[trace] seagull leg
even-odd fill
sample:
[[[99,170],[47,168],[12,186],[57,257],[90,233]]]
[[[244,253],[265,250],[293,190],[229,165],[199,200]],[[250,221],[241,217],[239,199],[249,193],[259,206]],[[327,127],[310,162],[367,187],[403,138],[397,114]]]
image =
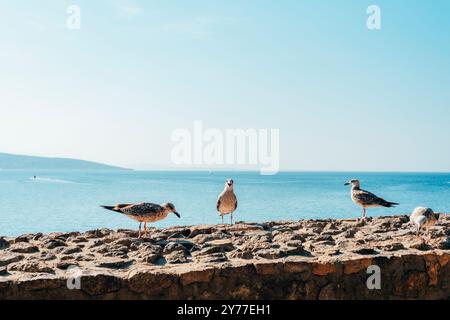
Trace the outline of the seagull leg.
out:
[[[222,226],[224,223],[224,219],[222,214],[221,216],[222,222]]]
[[[140,240],[141,236],[141,227],[142,223],[141,221],[139,225],[139,230],[138,237]]]
[[[231,218],[231,225],[233,225],[233,216],[232,212],[230,216]]]
[[[366,217],[366,208],[363,208],[363,219],[367,218]]]
[[[144,236],[146,237],[148,233],[147,228],[147,224],[148,223],[144,222]]]

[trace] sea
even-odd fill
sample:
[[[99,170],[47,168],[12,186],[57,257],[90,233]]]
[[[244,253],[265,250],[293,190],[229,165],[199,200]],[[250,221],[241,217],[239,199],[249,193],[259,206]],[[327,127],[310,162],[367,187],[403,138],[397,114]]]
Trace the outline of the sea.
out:
[[[361,187],[389,201],[398,202],[399,206],[395,208],[378,208],[368,209],[368,216],[380,216],[408,214],[417,206],[429,206],[437,212],[450,212],[450,173],[376,173],[354,172],[282,172],[272,176],[265,176],[255,172],[193,171],[168,172],[158,171],[39,171],[1,170],[0,175],[0,236],[15,236],[31,233],[83,231],[101,228],[117,228],[138,229],[138,223],[120,214],[102,209],[99,205],[113,205],[117,203],[128,203],[151,202],[156,203],[173,202],[182,219],[172,215],[154,225],[159,228],[178,225],[215,224],[221,221],[216,208],[217,195],[223,190],[225,180],[231,178],[235,180],[235,192],[238,198],[238,208],[234,215],[235,221],[256,222],[283,220],[353,218],[361,216],[361,209],[350,200],[350,187],[343,184],[353,178],[361,180]],[[229,216],[224,220],[229,223]]]

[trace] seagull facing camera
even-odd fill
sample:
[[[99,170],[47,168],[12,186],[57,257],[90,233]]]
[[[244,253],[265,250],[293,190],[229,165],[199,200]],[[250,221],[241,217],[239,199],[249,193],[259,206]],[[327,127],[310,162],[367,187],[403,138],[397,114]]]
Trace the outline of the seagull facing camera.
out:
[[[230,215],[231,224],[233,224],[233,213],[237,208],[237,198],[233,190],[234,186],[234,182],[231,178],[225,181],[225,186],[223,191],[219,194],[216,206],[219,213],[222,219],[222,225],[223,223],[223,219],[224,215]]]

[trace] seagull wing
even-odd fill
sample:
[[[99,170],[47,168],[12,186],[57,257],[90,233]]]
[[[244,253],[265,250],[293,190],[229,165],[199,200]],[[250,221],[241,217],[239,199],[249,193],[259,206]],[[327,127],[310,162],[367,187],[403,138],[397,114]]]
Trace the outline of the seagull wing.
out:
[[[353,194],[354,197],[360,202],[366,205],[377,205],[387,207],[392,207],[393,205],[397,205],[397,203],[389,202],[383,199],[368,191],[364,190],[355,190]]]
[[[160,205],[152,203],[139,203],[141,204],[136,204],[124,207],[120,209],[120,212],[127,215],[131,216],[140,217],[158,213],[162,211],[163,211],[163,209]]]
[[[219,208],[220,210],[221,201],[220,200],[220,196],[217,201],[216,207],[218,212],[219,210],[220,212]]]
[[[115,210],[120,211],[121,211],[121,209],[135,205],[133,204],[116,204],[114,208]]]

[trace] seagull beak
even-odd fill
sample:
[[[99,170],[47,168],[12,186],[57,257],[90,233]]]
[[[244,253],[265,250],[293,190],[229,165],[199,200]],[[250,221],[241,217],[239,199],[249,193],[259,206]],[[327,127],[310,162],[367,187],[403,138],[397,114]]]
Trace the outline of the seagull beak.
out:
[[[350,185],[350,183],[348,182],[344,184],[345,186]]]
[[[180,214],[177,212],[172,212],[179,218],[181,218]]]

